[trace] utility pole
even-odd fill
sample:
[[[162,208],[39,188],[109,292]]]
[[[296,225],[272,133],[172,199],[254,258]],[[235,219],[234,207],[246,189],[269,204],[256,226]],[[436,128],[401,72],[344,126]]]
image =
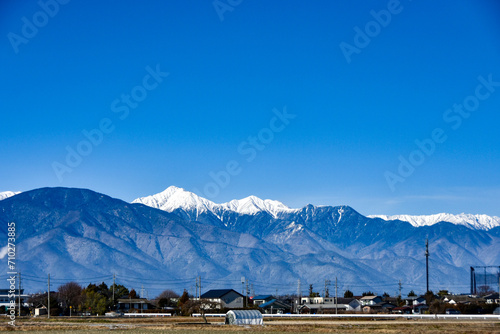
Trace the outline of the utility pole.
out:
[[[195,298],[198,298],[199,285],[198,282],[198,276],[194,279],[196,280],[195,287]]]
[[[245,296],[245,277],[241,277],[242,289],[242,295]],[[242,306],[245,307],[245,306],[246,305]],[[243,301],[245,301],[244,299]]]
[[[337,296],[338,290],[337,277],[335,277],[335,310],[337,315],[338,313],[338,294]]]
[[[114,311],[115,305],[115,283],[116,275],[114,272],[113,277],[113,286],[112,305]]]
[[[201,281],[201,276],[199,276],[199,298],[201,299],[202,286]]]
[[[429,292],[429,266],[428,262],[429,254],[428,243],[428,239],[426,239],[426,249],[425,253],[426,259],[426,292]]]
[[[399,298],[401,298],[402,284],[401,280],[399,280],[399,285],[398,283],[399,287]]]
[[[475,290],[476,285],[475,278],[475,268],[471,266],[470,269],[470,288],[470,294],[473,295],[476,293]]]
[[[326,280],[325,278],[325,289],[324,296],[325,298],[329,297],[329,292],[328,287],[330,284],[331,283],[330,280]]]
[[[18,273],[19,277],[18,287],[19,293],[19,299],[18,297],[19,303],[19,318],[21,315],[21,272]]]
[[[298,297],[297,306],[297,313],[299,313],[299,305],[301,305],[301,281],[299,278],[298,280],[297,293]]]
[[[48,307],[47,305],[48,313],[48,318],[50,318],[50,272],[48,275]]]
[[[246,307],[248,307],[248,301],[249,287],[248,278],[246,281]]]
[[[484,270],[484,285],[486,291],[487,289],[487,281],[486,268],[487,268],[485,265]]]

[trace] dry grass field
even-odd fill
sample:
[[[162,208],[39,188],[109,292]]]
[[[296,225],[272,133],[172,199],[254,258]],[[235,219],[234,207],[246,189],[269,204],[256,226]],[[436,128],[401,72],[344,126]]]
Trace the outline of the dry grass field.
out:
[[[228,326],[221,323],[221,319],[210,319],[211,323],[207,325],[199,324],[201,319],[193,318],[160,318],[136,319],[120,318],[116,319],[96,318],[54,318],[49,321],[45,319],[17,319],[15,327],[9,326],[4,318],[0,325],[0,331],[18,331],[42,333],[75,333],[88,334],[108,332],[119,333],[167,333],[190,334],[230,334],[256,332],[264,334],[289,333],[299,334],[304,333],[348,333],[352,334],[365,333],[424,334],[430,333],[441,334],[479,333],[483,334],[500,334],[500,321],[440,321],[418,320],[299,320],[293,319],[289,320],[283,319],[273,321],[265,320],[265,326]]]

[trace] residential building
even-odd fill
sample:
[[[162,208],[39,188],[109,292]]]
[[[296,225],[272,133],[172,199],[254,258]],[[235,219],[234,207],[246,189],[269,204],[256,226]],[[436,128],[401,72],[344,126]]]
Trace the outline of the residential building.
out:
[[[0,289],[0,307],[2,307],[9,308],[11,300],[14,300],[15,302],[16,307],[18,307],[19,297],[19,290],[16,289],[14,293],[14,299],[10,298],[11,296],[9,298],[9,289]],[[30,296],[26,294],[24,294],[24,289],[21,289],[21,304],[24,308],[29,306],[27,302],[27,301]]]
[[[379,296],[364,296],[360,299],[359,300],[361,305],[363,306],[367,306],[374,305],[383,301],[383,298]]]
[[[124,298],[122,299],[118,299],[118,310],[125,312],[129,312],[133,310],[140,312],[144,310],[148,310],[149,309],[154,308],[149,301],[145,298]]]
[[[409,306],[421,304],[426,304],[426,299],[422,296],[414,296],[406,298],[405,303]]]
[[[252,298],[251,298],[253,302],[253,305],[258,306],[262,304],[270,301],[274,299],[276,299],[271,295],[258,295],[260,296],[256,296]]]
[[[342,312],[351,311],[361,311],[361,304],[357,299],[353,298],[337,298],[336,302],[334,297],[304,297],[300,299],[300,304],[296,306],[294,312],[315,314],[328,313]]]
[[[232,289],[217,289],[215,290],[210,290],[201,295],[200,299],[202,300],[204,299],[210,302],[219,304],[221,308],[244,308],[244,296],[236,291]]]
[[[263,311],[264,313],[269,314],[281,314],[290,313],[292,309],[292,306],[282,301],[276,299],[272,299],[264,303],[258,305],[259,309]]]

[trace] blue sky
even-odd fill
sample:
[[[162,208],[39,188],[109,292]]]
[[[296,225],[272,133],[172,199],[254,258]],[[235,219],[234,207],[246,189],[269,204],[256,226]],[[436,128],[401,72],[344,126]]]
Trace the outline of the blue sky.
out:
[[[45,186],[84,187],[128,201],[162,191],[172,184],[219,202],[252,195],[279,200],[294,208],[310,203],[320,205],[349,205],[364,214],[429,214],[441,212],[500,215],[500,131],[500,36],[499,5],[494,1],[277,1],[115,1],[3,1],[0,7],[1,51],[0,128],[0,190],[24,191]],[[454,105],[466,104],[467,110],[454,111]],[[421,149],[415,142],[428,143]]]

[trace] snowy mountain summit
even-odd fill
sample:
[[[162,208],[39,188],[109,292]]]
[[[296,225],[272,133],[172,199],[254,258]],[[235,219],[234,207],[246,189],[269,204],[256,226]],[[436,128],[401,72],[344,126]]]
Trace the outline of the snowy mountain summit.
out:
[[[441,214],[412,216],[410,215],[395,215],[391,216],[383,215],[379,215],[367,216],[370,218],[380,218],[388,221],[393,220],[399,220],[408,222],[416,227],[429,226],[442,222],[448,222],[457,225],[462,225],[475,230],[488,230],[500,226],[500,217],[483,215],[476,215],[461,213],[463,214],[456,215],[444,213],[439,213]]]
[[[179,209],[184,211],[192,219],[196,219],[202,214],[211,213],[220,219],[225,212],[229,211],[241,214],[254,215],[261,212],[266,212],[274,218],[280,218],[283,214],[296,213],[302,209],[293,209],[278,201],[269,199],[263,200],[255,196],[251,196],[238,200],[233,200],[226,203],[218,204],[176,186],[171,186],[162,192],[154,195],[136,199],[131,203],[139,203],[168,212],[172,212]],[[413,227],[431,226],[441,222],[447,222],[457,225],[462,225],[474,230],[482,230],[487,231],[496,227],[500,226],[500,217],[483,215],[462,214],[456,215],[444,213],[439,214],[414,216],[408,215],[376,215],[366,216],[369,218],[380,218],[387,221],[391,221],[398,220],[410,223]],[[343,214],[340,211],[339,222]]]
[[[3,200],[7,198],[11,197],[20,193],[21,192],[4,191],[6,192],[0,192],[0,200]]]
[[[178,187],[172,186],[160,193],[153,195],[136,199],[131,203],[140,203],[148,206],[166,211],[171,212],[177,209],[181,209],[187,212],[192,212],[197,216],[202,213],[210,212],[218,216],[224,211],[232,211],[241,214],[248,214],[252,215],[263,211],[268,213],[276,219],[280,213],[287,212],[293,212],[297,209],[291,209],[279,201],[271,200],[263,200],[255,196],[251,196],[238,200],[233,200],[226,203],[218,204]]]

